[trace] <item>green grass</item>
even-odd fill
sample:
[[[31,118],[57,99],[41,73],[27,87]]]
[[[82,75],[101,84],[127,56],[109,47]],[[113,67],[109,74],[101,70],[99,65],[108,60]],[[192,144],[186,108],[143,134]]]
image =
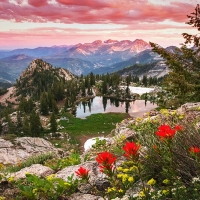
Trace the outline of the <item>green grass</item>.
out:
[[[4,172],[15,172],[19,171],[24,168],[27,167],[31,166],[33,164],[44,164],[44,162],[55,157],[56,156],[52,153],[45,153],[47,154],[42,154],[34,156],[29,157],[26,161],[19,163],[16,165],[9,165],[5,166]]]
[[[71,135],[80,135],[84,134],[85,135],[92,134],[96,134],[104,132],[104,134],[108,134],[116,127],[116,123],[120,122],[124,119],[129,117],[129,114],[125,113],[106,113],[104,114],[101,113],[97,114],[93,114],[89,116],[85,119],[75,118],[71,115],[67,114],[67,116],[69,119],[69,121],[60,121],[60,124],[65,127],[65,130]]]

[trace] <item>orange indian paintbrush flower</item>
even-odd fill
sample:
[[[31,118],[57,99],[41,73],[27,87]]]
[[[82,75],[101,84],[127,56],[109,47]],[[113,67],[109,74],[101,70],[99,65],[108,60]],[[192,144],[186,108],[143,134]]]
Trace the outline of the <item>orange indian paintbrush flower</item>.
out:
[[[140,146],[141,145],[138,145],[133,142],[126,142],[126,143],[123,148],[123,149],[125,152],[124,156],[130,159],[134,159],[138,157],[139,153],[138,153]]]
[[[180,127],[175,128],[177,129],[173,129],[168,125],[161,125],[158,129],[158,130],[155,134],[161,138],[162,139],[166,138],[169,139],[173,138],[178,128],[180,131]]]
[[[89,177],[89,173],[88,175],[89,172],[90,171],[82,167],[80,167],[76,172],[75,170],[76,175],[83,179],[88,179]]]
[[[195,146],[191,147],[190,146],[189,152],[194,154],[198,154],[200,152],[200,148],[199,148]]]
[[[96,161],[100,164],[99,168],[100,166],[100,171],[102,172],[106,172],[106,170],[111,172],[113,168],[113,165],[116,159],[116,156],[109,152],[102,152],[100,153],[99,153],[96,159]]]

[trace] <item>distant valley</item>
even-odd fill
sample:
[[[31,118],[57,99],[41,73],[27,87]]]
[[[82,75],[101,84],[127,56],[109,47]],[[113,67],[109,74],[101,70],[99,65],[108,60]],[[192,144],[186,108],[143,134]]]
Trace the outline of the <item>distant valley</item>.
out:
[[[162,59],[156,54],[151,51],[150,45],[146,42],[140,39],[133,40],[135,41],[126,40],[118,41],[114,40],[110,40],[104,41],[98,40],[91,43],[79,44],[72,46],[65,46],[40,47],[33,49],[18,49],[11,51],[0,51],[0,82],[9,82],[13,83],[19,76],[28,66],[34,58],[40,58],[44,60],[52,65],[56,67],[61,67],[68,70],[76,75],[85,75],[91,72],[95,74],[110,73],[118,71],[126,68],[125,75],[128,71],[129,67],[138,64],[147,64],[154,63],[151,68],[140,70],[130,70],[131,73],[137,73],[136,75],[140,76],[144,74],[151,76],[155,76],[159,77],[164,75],[164,74],[168,73],[168,69],[163,63]],[[175,47],[169,47],[169,50],[173,50]]]

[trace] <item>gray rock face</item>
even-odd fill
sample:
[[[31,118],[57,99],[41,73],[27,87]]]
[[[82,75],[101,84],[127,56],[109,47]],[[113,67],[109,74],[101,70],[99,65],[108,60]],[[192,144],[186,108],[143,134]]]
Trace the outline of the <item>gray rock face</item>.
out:
[[[29,157],[32,156],[46,153],[51,152],[58,153],[58,150],[49,142],[41,138],[23,137],[21,138],[16,138],[13,143],[10,142],[3,139],[0,139],[0,163],[7,164],[16,164],[25,160]]]

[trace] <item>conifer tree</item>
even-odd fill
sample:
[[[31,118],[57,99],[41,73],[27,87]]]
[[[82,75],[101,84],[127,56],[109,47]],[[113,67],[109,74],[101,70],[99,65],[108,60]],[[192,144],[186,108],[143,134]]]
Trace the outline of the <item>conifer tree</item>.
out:
[[[38,137],[40,134],[42,127],[40,120],[40,118],[38,114],[39,113],[37,113],[33,110],[30,115],[30,128],[31,136],[34,137]]]
[[[53,113],[58,114],[59,110],[55,100],[53,98],[52,103],[52,112],[55,112]]]
[[[164,92],[159,95],[160,99],[159,103],[164,105],[166,107],[177,107],[181,105],[186,102],[196,101],[200,101],[200,92],[199,94],[200,88],[200,37],[198,37],[199,33],[196,35],[192,35],[185,33],[182,34],[185,39],[185,44],[182,45],[180,49],[176,48],[175,52],[170,52],[165,49],[154,43],[149,43],[153,48],[152,50],[160,55],[165,59],[166,63],[169,67],[170,71],[168,75],[164,79],[162,86]],[[200,32],[200,9],[199,5],[197,5],[194,12],[189,15],[188,14],[189,22],[186,23],[190,25],[197,28]],[[188,47],[187,44],[194,44],[193,48]]]
[[[55,113],[53,112],[50,118],[50,128],[53,133],[55,133],[57,130],[57,124],[56,120]]]
[[[34,106],[33,99],[31,98],[29,98],[27,102],[27,108],[26,113],[29,113],[33,110]]]
[[[90,76],[90,84],[91,86],[95,85],[95,77],[93,73],[91,72],[89,76]]]
[[[105,94],[107,93],[107,83],[106,79],[105,79],[102,84],[102,93]]]
[[[22,130],[24,136],[30,136],[31,135],[30,128],[30,124],[28,119],[26,115],[25,115],[23,119],[23,123]]]
[[[46,115],[48,115],[48,105],[47,96],[45,92],[43,92],[40,97],[40,110],[41,114]]]
[[[147,77],[148,76],[144,75],[143,76],[142,82],[145,87],[147,87],[148,81]]]

